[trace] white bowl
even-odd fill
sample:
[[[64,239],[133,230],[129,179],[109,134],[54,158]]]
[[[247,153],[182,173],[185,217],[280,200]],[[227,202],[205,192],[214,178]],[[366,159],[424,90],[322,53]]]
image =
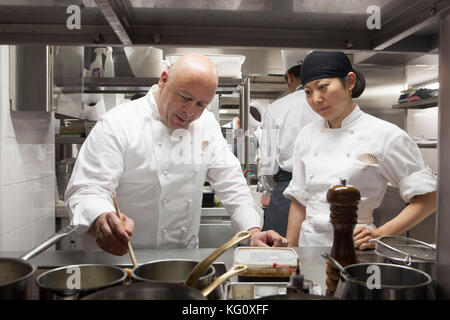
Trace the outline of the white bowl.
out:
[[[162,57],[163,57],[163,50],[161,49],[150,47],[124,47],[124,50],[131,67],[133,74],[137,77],[154,77],[159,78],[163,70],[165,69]]]

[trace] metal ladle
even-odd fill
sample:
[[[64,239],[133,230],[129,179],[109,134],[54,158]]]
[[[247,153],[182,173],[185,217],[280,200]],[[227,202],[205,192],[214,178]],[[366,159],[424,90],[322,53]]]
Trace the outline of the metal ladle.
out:
[[[329,260],[333,263],[340,272],[349,278],[356,281],[360,281],[360,280],[350,275],[341,264],[327,253],[325,253],[320,256],[323,257],[326,261],[327,259]]]

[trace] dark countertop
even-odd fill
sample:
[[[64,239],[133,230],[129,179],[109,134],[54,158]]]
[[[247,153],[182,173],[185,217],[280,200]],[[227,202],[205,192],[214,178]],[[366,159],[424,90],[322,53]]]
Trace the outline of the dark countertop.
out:
[[[95,252],[79,251],[63,251],[47,250],[29,261],[34,264],[40,269],[49,269],[62,266],[77,264],[102,264],[115,265],[123,267],[131,267],[131,261],[129,255],[118,257],[102,251]],[[326,265],[325,261],[320,255],[325,252],[330,252],[330,247],[305,247],[301,248],[296,248],[301,264],[301,271],[305,278],[314,282],[324,289],[326,276]],[[188,259],[200,261],[209,255],[215,248],[203,248],[201,249],[136,249],[135,253],[138,264],[165,259]],[[373,250],[365,251],[356,250],[360,262],[381,262]],[[232,247],[215,261],[224,263],[228,269],[232,266],[234,258],[234,250]],[[0,257],[18,257],[24,252],[0,252]]]

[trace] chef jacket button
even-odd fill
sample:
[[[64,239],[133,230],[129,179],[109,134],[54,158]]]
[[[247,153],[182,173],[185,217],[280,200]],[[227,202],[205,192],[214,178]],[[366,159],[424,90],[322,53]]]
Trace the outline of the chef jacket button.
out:
[[[157,144],[157,145],[160,149],[162,145],[162,142],[158,141]]]
[[[346,156],[349,157],[350,157],[350,153],[347,153]]]
[[[190,204],[192,201],[192,199],[187,199],[187,202]]]
[[[166,205],[168,201],[167,199],[163,199],[162,201],[163,205]]]
[[[167,231],[167,229],[165,228],[162,230],[165,234]]]
[[[165,175],[167,175],[168,171],[166,170],[164,170],[163,173]]]
[[[316,150],[314,153],[314,156],[318,157],[316,156],[318,156],[318,152]]]
[[[197,169],[196,167],[195,172],[198,173],[199,171],[198,167]]]
[[[152,115],[152,116],[154,120],[158,120],[158,115],[154,112]]]
[[[187,228],[185,227],[183,227],[181,228],[182,232],[186,232]]]
[[[354,134],[354,131],[352,130],[348,131],[351,133],[349,134]]]
[[[311,180],[313,178],[313,174],[310,174],[309,177]]]

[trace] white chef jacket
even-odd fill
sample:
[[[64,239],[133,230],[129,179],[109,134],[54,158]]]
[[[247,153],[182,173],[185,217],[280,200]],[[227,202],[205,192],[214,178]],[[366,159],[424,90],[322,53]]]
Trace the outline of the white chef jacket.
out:
[[[302,128],[307,124],[316,120],[321,119],[321,117],[315,113],[306,101],[304,90],[300,89],[281,98],[269,105],[265,113],[263,121],[260,152],[261,156],[261,175],[273,175],[277,173],[279,168],[285,171],[292,172],[293,156],[293,148],[296,137]]]
[[[192,122],[187,129],[170,130],[162,121],[152,93],[156,90],[158,86],[153,86],[147,95],[139,99],[119,105],[112,109],[99,120],[81,148],[68,186],[65,193],[66,207],[70,213],[72,223],[78,226],[77,234],[82,235],[86,249],[97,248],[94,237],[86,232],[98,216],[104,212],[115,211],[110,195],[110,191],[116,191],[118,203],[121,211],[135,221],[132,239],[133,246],[137,248],[194,248],[198,246],[198,236],[200,221],[203,185],[205,180],[209,181],[229,214],[235,231],[246,230],[255,227],[262,227],[262,210],[256,207],[243,175],[239,161],[231,152],[221,132],[220,127],[213,114],[205,109],[199,119]]]
[[[332,246],[333,230],[330,220],[330,209],[326,199],[326,195],[329,188],[340,183],[340,178],[347,179],[347,184],[355,186],[360,192],[361,198],[358,207],[358,225],[364,225],[373,228],[373,210],[381,204],[387,187],[388,182],[399,189],[400,196],[407,203],[414,196],[428,193],[437,190],[437,180],[430,169],[425,165],[419,148],[406,132],[394,125],[363,112],[357,107],[343,120],[341,128],[335,129],[330,128],[327,121],[323,119],[312,123],[304,128],[300,133],[295,143],[293,177],[288,188],[284,191],[284,196],[290,199],[294,198],[306,208],[306,218],[302,225],[299,241],[299,246]],[[378,164],[368,164],[356,159],[360,154],[371,154],[378,160]]]

